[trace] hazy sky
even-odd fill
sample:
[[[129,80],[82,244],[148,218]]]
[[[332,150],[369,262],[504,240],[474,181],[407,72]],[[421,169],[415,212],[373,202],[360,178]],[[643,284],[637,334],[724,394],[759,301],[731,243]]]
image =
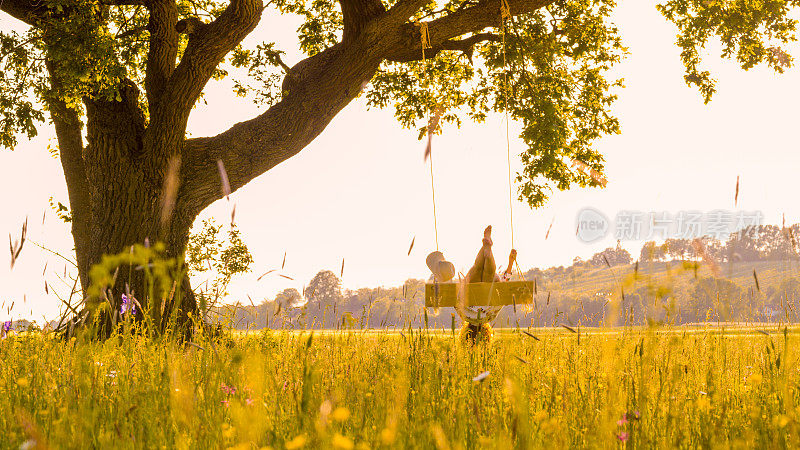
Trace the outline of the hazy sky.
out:
[[[621,1],[614,18],[631,53],[617,69],[626,81],[614,109],[622,124],[622,134],[604,138],[596,144],[606,158],[608,188],[556,192],[546,207],[533,211],[520,202],[514,205],[515,241],[522,269],[570,264],[575,256],[587,257],[615,243],[613,233],[590,246],[575,238],[575,218],[581,207],[592,206],[612,219],[620,210],[667,211],[733,209],[736,177],[741,177],[737,210],[762,211],[766,222],[778,224],[785,213],[787,223],[800,222],[800,205],[795,200],[800,156],[797,132],[800,74],[795,68],[780,76],[766,69],[743,71],[730,61],[720,61],[713,47],[706,63],[719,80],[717,93],[710,105],[703,105],[700,93],[684,84],[678,49],[674,44],[676,29],[659,15],[651,1]],[[426,278],[429,274],[423,259],[434,248],[429,169],[423,162],[423,146],[414,132],[400,128],[390,110],[368,110],[360,98],[339,114],[318,139],[295,157],[268,172],[233,195],[230,203],[220,200],[201,215],[228,224],[232,205],[236,203],[236,221],[255,259],[253,272],[232,282],[230,300],[259,302],[290,286],[300,289],[322,268],[338,272],[345,259],[343,286],[349,288],[398,285],[408,278]],[[485,225],[493,224],[496,257],[503,261],[510,247],[505,136],[503,118],[496,115],[483,124],[465,123],[461,129],[450,128],[434,139],[434,153],[440,250],[464,273],[472,263]],[[43,126],[37,139],[22,142],[14,152],[0,151],[0,188],[5,193],[0,216],[0,232],[18,239],[22,222],[29,217],[29,239],[67,256],[73,244],[68,226],[58,220],[48,206],[48,197],[67,204],[66,188],[59,161],[48,154],[45,147],[56,144],[51,126]],[[52,294],[44,295],[45,280],[61,294],[70,290],[60,281],[66,262],[28,243],[12,271],[7,262],[0,265],[0,318],[57,316],[60,301]],[[213,135],[257,114],[256,106],[231,94],[229,81],[208,87],[205,104],[199,104],[188,123],[192,136]],[[247,42],[276,40],[291,64],[299,60],[295,31],[300,22],[266,15]],[[256,278],[269,269],[279,268],[285,251],[287,255],[284,273],[296,279],[296,283],[270,274],[257,283]],[[0,30],[19,26],[0,12]],[[524,150],[522,141],[512,140],[513,153]],[[479,176],[489,179],[489,184],[469,184]],[[638,251],[641,242],[624,242],[629,249]],[[413,237],[417,240],[410,257],[406,254]],[[547,241],[544,236],[552,220],[554,224]]]

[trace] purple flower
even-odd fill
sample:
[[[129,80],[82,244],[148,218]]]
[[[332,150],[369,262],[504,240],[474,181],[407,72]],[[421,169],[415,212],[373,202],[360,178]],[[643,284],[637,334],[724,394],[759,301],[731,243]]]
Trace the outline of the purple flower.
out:
[[[122,303],[120,309],[120,314],[123,315],[129,312],[134,315],[136,314],[136,309],[135,300],[132,296],[128,297],[126,294],[122,294],[121,299],[122,297]]]
[[[2,329],[2,336],[6,336],[11,329],[12,325],[12,321],[8,320],[10,321],[7,321],[3,322]]]
[[[629,434],[626,432],[621,432],[616,435],[616,437],[617,439],[623,442],[627,441],[629,437]]]

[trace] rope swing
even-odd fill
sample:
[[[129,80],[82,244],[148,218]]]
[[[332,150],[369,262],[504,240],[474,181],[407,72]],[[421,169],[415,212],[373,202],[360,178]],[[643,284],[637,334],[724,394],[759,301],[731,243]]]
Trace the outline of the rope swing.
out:
[[[507,0],[500,0],[500,22],[502,38],[503,70],[502,89],[506,123],[506,140],[509,199],[509,221],[512,250],[503,280],[498,278],[492,257],[490,279],[484,279],[481,267],[481,277],[476,278],[467,276],[464,282],[448,283],[455,276],[455,269],[452,263],[445,260],[443,254],[439,251],[431,141],[445,107],[440,104],[427,109],[428,123],[428,140],[424,159],[431,158],[430,174],[433,205],[434,227],[437,250],[428,255],[426,262],[434,275],[433,281],[425,284],[425,307],[454,307],[462,319],[473,329],[480,327],[494,319],[504,305],[513,306],[516,312],[517,304],[533,304],[536,287],[535,283],[525,281],[516,258],[514,247],[513,199],[513,182],[511,169],[510,126],[506,42],[506,20],[513,18]],[[427,71],[426,49],[431,48],[431,41],[427,22],[419,22],[423,68],[423,72]],[[491,226],[484,231],[484,246],[491,246]],[[505,281],[515,270],[522,281]],[[430,84],[424,72],[423,89],[427,90]],[[479,265],[480,253],[473,269]]]
[[[439,251],[438,236],[438,228],[436,212],[435,189],[432,150],[432,136],[436,126],[433,122],[430,108],[427,108],[428,124],[428,139],[425,154],[425,159],[430,158],[430,171],[432,200],[436,250]],[[423,66],[423,76],[427,68],[427,62],[425,52],[426,48],[431,48],[430,41],[429,31],[427,22],[417,22],[420,29],[421,46]],[[428,88],[427,78],[425,78],[425,87]],[[438,117],[436,121],[438,124]]]
[[[512,250],[515,246],[513,212],[513,183],[511,166],[510,133],[510,121],[508,109],[508,86],[506,44],[506,21],[512,18],[510,7],[507,0],[500,0],[500,6],[503,64],[503,83],[502,87],[504,104],[507,151],[507,164],[510,236]],[[444,107],[438,104],[432,108],[427,107],[427,129],[428,139],[424,157],[426,161],[430,158],[430,172],[433,216],[436,251],[439,251],[438,232],[438,221],[436,213],[435,180],[432,152],[432,137],[436,130]],[[427,77],[427,64],[426,49],[432,48],[430,34],[427,22],[419,22],[415,24],[419,27],[423,71],[421,78],[421,83],[426,91],[429,87],[429,81]],[[517,262],[516,267],[518,275],[522,273]]]
[[[506,20],[512,18],[509,6],[507,0],[501,0],[501,15],[502,37],[503,67],[503,85],[504,105],[506,128],[507,152],[508,181],[509,195],[509,210],[510,222],[511,244],[512,249],[515,248],[514,243],[513,206],[513,185],[511,171],[510,144],[509,118],[508,109],[508,92],[506,50]]]

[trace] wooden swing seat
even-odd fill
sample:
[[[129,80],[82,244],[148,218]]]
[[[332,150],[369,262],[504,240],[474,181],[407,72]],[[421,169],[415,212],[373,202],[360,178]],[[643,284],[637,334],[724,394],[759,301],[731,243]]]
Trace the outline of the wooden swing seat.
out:
[[[533,303],[534,285],[532,281],[509,281],[505,282],[488,282],[470,283],[466,285],[466,297],[464,305],[468,307],[483,306],[503,306],[519,304],[528,304]],[[458,300],[459,283],[425,283],[425,307],[456,307]]]

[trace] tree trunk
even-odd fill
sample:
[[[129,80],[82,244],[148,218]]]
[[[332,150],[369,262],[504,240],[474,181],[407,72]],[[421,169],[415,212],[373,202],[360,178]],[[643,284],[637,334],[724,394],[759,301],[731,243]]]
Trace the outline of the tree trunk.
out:
[[[82,292],[88,308],[77,320],[90,326],[94,324],[99,337],[107,337],[120,319],[121,295],[126,294],[136,299],[137,310],[134,320],[151,319],[157,333],[165,331],[170,323],[177,326],[185,336],[190,336],[189,313],[198,310],[187,275],[182,274],[167,293],[157,289],[151,291],[152,279],[147,280],[145,267],[133,265],[110,267],[112,273],[116,272],[113,285],[104,290],[102,296],[90,297],[92,267],[103,262],[103,256],[130,252],[133,245],[162,242],[165,246],[164,259],[174,259],[181,266],[191,224],[199,211],[190,211],[180,198],[175,199],[174,213],[162,223],[165,179],[168,175],[168,161],[147,155],[142,144],[145,131],[144,116],[138,105],[138,90],[132,83],[121,89],[122,101],[115,102],[86,100],[87,144],[82,150],[80,171],[62,148],[62,158],[65,174],[71,189],[70,199],[73,204],[73,233]],[[72,199],[79,196],[74,185],[81,182],[86,195],[79,208]]]

